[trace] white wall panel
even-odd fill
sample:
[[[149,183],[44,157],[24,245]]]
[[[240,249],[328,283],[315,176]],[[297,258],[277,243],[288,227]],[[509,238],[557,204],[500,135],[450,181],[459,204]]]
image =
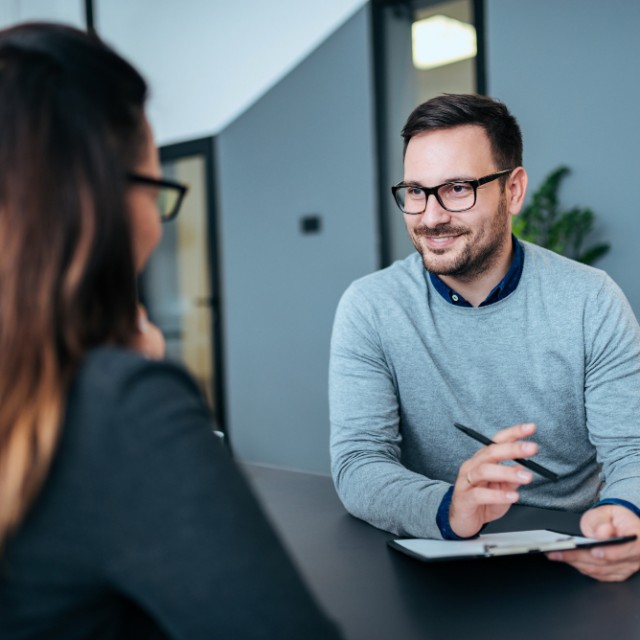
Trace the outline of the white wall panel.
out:
[[[365,0],[245,0],[239,2],[219,0],[96,0],[96,27],[103,37],[137,64],[151,84],[150,118],[160,143],[168,143],[218,133],[283,77],[364,4]]]

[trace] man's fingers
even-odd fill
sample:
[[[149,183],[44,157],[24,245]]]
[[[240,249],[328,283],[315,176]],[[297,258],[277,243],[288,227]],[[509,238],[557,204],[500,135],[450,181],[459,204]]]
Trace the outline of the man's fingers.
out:
[[[507,466],[502,464],[484,463],[485,464],[474,465],[472,468],[463,470],[461,477],[464,480],[463,485],[469,487],[491,483],[510,484],[515,488],[520,485],[530,483],[533,479],[533,474],[522,467],[518,465]]]
[[[602,522],[598,524],[592,536],[593,537],[599,539],[604,539],[613,537],[616,533],[613,523],[606,521],[608,522]]]
[[[529,437],[536,431],[536,425],[533,423],[522,423],[499,431],[494,434],[491,439],[496,443],[512,442],[516,440]]]
[[[602,558],[592,553],[596,549],[579,549],[577,550],[552,552],[547,554],[547,557],[551,560],[558,560],[566,562],[575,566],[579,565],[584,566],[601,566],[605,564]]]
[[[577,551],[554,552],[545,555],[551,560],[565,562],[585,575],[601,581],[615,582],[624,580],[637,571],[640,566],[640,562],[624,560],[617,562],[594,557],[588,550],[575,550]]]
[[[589,549],[580,549],[565,551],[552,552],[546,555],[552,560],[560,560],[568,563],[577,568],[579,564],[582,567],[610,567],[614,569],[619,566],[636,566],[640,565],[640,554],[633,552],[632,542],[615,545],[594,547]]]
[[[479,505],[511,504],[519,500],[519,495],[516,491],[510,490],[491,489],[483,487],[474,487],[466,493]]]
[[[581,519],[580,528],[584,535],[588,537],[600,537],[597,532],[604,525],[612,526],[612,511],[609,505],[607,505],[585,511]],[[610,534],[605,537],[609,537],[614,534]]]
[[[538,445],[533,442],[524,442],[518,441],[516,442],[509,442],[487,446],[483,448],[475,454],[474,458],[479,461],[501,462],[521,458],[526,458],[534,456],[538,451]]]
[[[620,582],[625,580],[638,570],[638,565],[630,563],[623,563],[615,565],[596,565],[585,563],[572,563],[573,567],[585,575],[603,582]]]

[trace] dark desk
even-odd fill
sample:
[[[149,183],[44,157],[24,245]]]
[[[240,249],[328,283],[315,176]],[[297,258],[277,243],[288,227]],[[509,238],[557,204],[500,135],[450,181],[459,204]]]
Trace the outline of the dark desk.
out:
[[[421,563],[387,547],[385,542],[393,536],[348,515],[337,498],[330,478],[326,477],[247,465],[245,471],[304,576],[326,611],[342,628],[348,640],[491,640],[511,637],[520,640],[569,640],[577,637],[583,640],[628,640],[640,638],[640,574],[620,585],[600,583],[583,576],[568,566],[548,561],[542,555],[434,564]],[[578,518],[571,514],[522,507],[513,509],[492,531],[543,528],[575,530]]]

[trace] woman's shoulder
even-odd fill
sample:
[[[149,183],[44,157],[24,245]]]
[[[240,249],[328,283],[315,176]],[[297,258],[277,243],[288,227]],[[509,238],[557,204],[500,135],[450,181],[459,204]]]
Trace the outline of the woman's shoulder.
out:
[[[162,432],[176,427],[170,417],[196,411],[209,422],[210,416],[206,403],[196,383],[189,373],[180,365],[166,361],[150,360],[133,351],[117,347],[100,347],[89,352],[78,370],[68,394],[64,436],[72,440],[81,439],[86,446],[90,443],[130,446],[134,440],[149,438],[151,430],[156,437]]]
[[[130,392],[132,387],[145,386],[146,380],[152,380],[154,385],[174,385],[178,383],[199,394],[196,383],[187,371],[181,365],[165,360],[156,360],[147,358],[130,349],[107,346],[95,348],[88,352],[76,373],[71,389],[71,394],[94,394],[112,398]]]

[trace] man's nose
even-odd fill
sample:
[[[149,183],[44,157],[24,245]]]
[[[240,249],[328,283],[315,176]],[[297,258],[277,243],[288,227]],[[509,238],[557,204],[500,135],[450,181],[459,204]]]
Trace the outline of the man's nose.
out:
[[[439,225],[450,221],[451,217],[451,213],[446,210],[440,203],[436,197],[432,192],[427,198],[425,211],[421,215],[421,223],[427,227],[434,228]]]

